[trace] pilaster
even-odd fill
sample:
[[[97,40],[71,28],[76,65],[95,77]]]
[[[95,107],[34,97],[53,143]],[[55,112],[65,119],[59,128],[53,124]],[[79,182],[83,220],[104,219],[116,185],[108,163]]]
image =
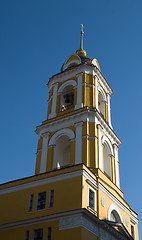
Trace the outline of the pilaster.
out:
[[[82,81],[83,73],[82,72],[76,75],[78,79],[77,82],[77,104],[75,106],[75,110],[83,107],[82,98]]]
[[[119,173],[119,169],[118,164],[119,164],[118,159],[118,147],[115,143],[114,145],[114,149],[115,163],[115,169],[116,183],[117,187],[121,188],[120,187]]]
[[[98,148],[99,152],[98,150],[99,154],[99,168],[102,172],[103,171],[102,166],[102,143],[101,139],[102,133],[102,128],[100,124],[98,124],[98,146],[99,150]]]
[[[56,109],[57,101],[57,97],[58,83],[55,83],[53,86],[53,92],[52,101],[52,105],[51,112],[49,116],[49,119],[56,117]]]
[[[41,160],[40,169],[40,173],[46,172],[47,158],[48,145],[48,141],[49,135],[51,133],[47,132],[42,134],[43,139],[42,150]]]
[[[76,138],[75,153],[75,164],[79,164],[82,163],[82,128],[83,122],[81,121],[82,122],[78,122],[73,125],[76,127]]]

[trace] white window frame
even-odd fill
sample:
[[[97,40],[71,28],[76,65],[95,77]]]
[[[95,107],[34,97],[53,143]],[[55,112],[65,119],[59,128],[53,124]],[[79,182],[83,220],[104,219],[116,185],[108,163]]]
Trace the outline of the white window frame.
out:
[[[37,193],[36,200],[36,211],[41,211],[46,209],[46,203],[47,195],[46,191],[41,192]],[[37,209],[38,203],[38,196],[40,193],[44,193],[45,192],[46,193],[45,204],[45,208],[41,209]]]
[[[88,208],[91,209],[91,210],[96,212],[96,206],[97,208],[96,199],[96,190],[92,188],[92,187],[88,185]],[[94,209],[90,208],[89,205],[89,190],[93,191],[94,193]]]
[[[134,240],[135,240],[135,223],[134,225],[131,221],[130,224],[132,227],[133,225],[134,233]],[[132,234],[131,235],[132,237]]]

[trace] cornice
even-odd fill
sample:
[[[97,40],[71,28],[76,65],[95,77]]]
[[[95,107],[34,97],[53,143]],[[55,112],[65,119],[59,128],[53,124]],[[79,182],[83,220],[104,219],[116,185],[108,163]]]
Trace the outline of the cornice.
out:
[[[55,75],[54,75],[50,78],[48,83],[47,84],[49,88],[50,89],[53,84],[57,81],[59,82],[67,80],[69,78],[71,78],[77,75],[81,72],[81,73],[85,73],[85,72],[89,74],[96,75],[94,74],[98,75],[98,77],[103,83],[105,87],[109,93],[111,95],[113,91],[112,90],[110,86],[107,81],[97,67],[92,64],[80,64],[70,69],[68,69]]]
[[[42,125],[38,126],[37,127],[36,132],[38,135],[43,134],[46,130],[46,132],[49,131],[50,132],[58,130],[59,128],[63,128],[71,126],[73,126],[75,122],[84,122],[89,120],[89,122],[95,122],[98,124],[100,123],[104,130],[105,130],[105,134],[110,138],[113,144],[117,144],[119,146],[121,143],[120,139],[117,136],[112,129],[105,120],[104,120],[96,109],[85,107],[86,108],[82,108],[79,110],[73,111],[69,114],[66,116],[67,115],[57,117],[51,120],[47,121],[48,122]],[[97,117],[97,120],[95,120],[95,117]]]

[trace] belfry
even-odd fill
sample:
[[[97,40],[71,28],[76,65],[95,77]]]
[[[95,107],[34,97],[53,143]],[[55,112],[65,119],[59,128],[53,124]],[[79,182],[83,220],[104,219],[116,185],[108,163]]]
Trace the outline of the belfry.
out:
[[[83,48],[83,25],[81,25],[81,32],[80,49],[70,56],[61,67],[61,72],[54,75],[50,78],[47,85],[49,89],[49,95],[47,119],[42,124],[35,129],[38,136],[38,142],[36,160],[35,175],[0,185],[0,210],[2,218],[0,220],[0,239],[8,240],[11,239],[17,240],[21,239],[26,240],[64,240],[68,239],[81,240],[102,240],[133,239],[138,240],[138,222],[137,215],[130,207],[123,197],[123,193],[120,188],[119,164],[118,151],[121,141],[113,130],[111,122],[111,114],[110,101],[112,90],[108,83],[102,74],[98,61],[87,57],[86,52]]]

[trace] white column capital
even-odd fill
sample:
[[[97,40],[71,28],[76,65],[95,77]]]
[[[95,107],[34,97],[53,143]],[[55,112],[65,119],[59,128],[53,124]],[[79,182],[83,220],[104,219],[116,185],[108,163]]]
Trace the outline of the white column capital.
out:
[[[83,74],[83,72],[80,72],[76,74],[76,77],[82,76]]]
[[[118,151],[119,146],[115,143],[112,145],[114,146],[114,150],[117,150]]]
[[[99,124],[97,125],[98,129],[102,131],[103,130],[103,126],[102,128],[101,124]]]
[[[82,126],[83,125],[83,121],[78,122],[74,123],[74,127]]]
[[[47,139],[49,137],[50,133],[51,132],[45,132],[41,134],[42,137]]]

